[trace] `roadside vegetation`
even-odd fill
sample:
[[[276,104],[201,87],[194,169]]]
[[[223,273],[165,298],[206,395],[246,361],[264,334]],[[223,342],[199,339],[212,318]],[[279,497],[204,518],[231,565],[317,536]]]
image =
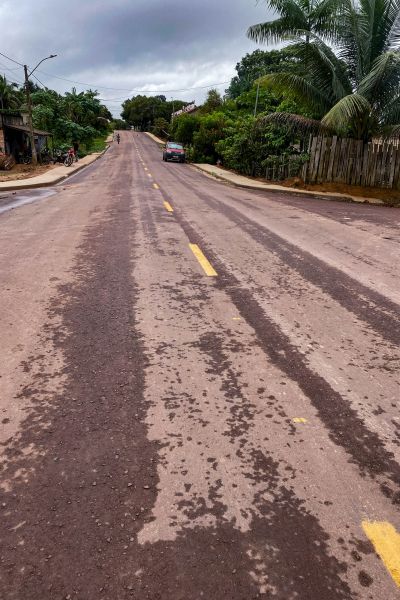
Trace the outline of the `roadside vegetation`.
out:
[[[109,132],[115,127],[112,116],[106,106],[101,104],[96,91],[90,90],[78,93],[75,88],[62,95],[53,90],[40,87],[30,81],[30,88],[33,111],[33,123],[35,128],[46,131],[52,134],[54,147],[61,148],[66,148],[75,142],[79,144],[81,156],[91,152],[98,151],[105,148],[105,140]],[[26,98],[23,89],[18,86],[7,81],[5,77],[0,76],[0,112],[10,115],[26,111]]]
[[[204,103],[195,113],[185,113],[173,119],[171,114],[188,104],[179,100],[167,101],[165,96],[148,97],[144,96],[137,96],[124,101],[122,114],[123,122],[139,130],[148,130],[164,140],[171,139],[186,145],[188,159],[196,162],[215,163],[220,161],[226,166],[250,175],[258,176],[265,173],[266,162],[272,156],[279,156],[285,153],[302,155],[302,148],[297,139],[282,126],[273,124],[269,125],[261,124],[260,118],[274,112],[297,110],[306,116],[308,113],[293,100],[289,100],[281,93],[275,93],[262,84],[258,85],[259,79],[269,73],[277,72],[283,68],[288,71],[299,74],[303,72],[301,63],[289,47],[282,50],[263,51],[259,50],[245,56],[236,66],[236,74],[223,97],[215,88],[210,90]]]
[[[302,65],[289,49],[266,51],[258,50],[245,56],[236,66],[236,74],[223,97],[217,90],[209,90],[205,103],[193,114],[184,114],[174,119],[169,126],[168,133],[171,138],[184,144],[188,149],[188,159],[197,162],[213,163],[220,162],[227,167],[234,169],[247,175],[264,176],[268,160],[273,156],[294,155],[303,156],[303,148],[299,140],[287,128],[277,124],[263,124],[261,118],[271,113],[297,110],[306,116],[307,112],[292,99],[287,99],[284,94],[272,91],[259,82],[260,77],[283,68],[296,73],[302,73]]]
[[[309,134],[332,135],[364,141],[398,139],[400,135],[400,0],[267,0],[267,6],[276,12],[276,20],[254,25],[248,29],[248,37],[261,44],[285,44],[281,50],[257,50],[245,56],[236,66],[236,73],[223,97],[215,90],[211,90],[204,104],[195,113],[182,115],[171,120],[172,106],[164,99],[137,97],[125,103],[122,115],[128,122],[142,129],[149,129],[164,139],[173,139],[186,145],[189,159],[199,162],[218,163],[248,175],[263,176],[270,165],[289,157],[299,168],[308,158],[306,153]]]
[[[288,115],[284,113],[269,116],[266,121],[283,124],[300,132],[313,131],[336,134],[345,137],[367,141],[377,136],[389,137],[399,137],[400,131],[400,0],[320,0],[313,4],[305,0],[269,0],[269,5],[281,15],[278,20],[253,26],[248,31],[249,37],[261,43],[292,41],[291,50],[304,67],[304,72],[299,74],[282,69],[275,73],[270,73],[263,78],[263,84],[273,92],[293,99],[315,118],[298,119],[298,110]]]

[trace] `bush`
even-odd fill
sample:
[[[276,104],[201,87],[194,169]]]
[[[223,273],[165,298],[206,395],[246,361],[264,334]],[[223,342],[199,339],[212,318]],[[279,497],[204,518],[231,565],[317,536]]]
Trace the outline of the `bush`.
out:
[[[154,120],[154,124],[151,128],[151,131],[154,135],[163,139],[167,139],[169,135],[169,124],[167,120],[165,118],[159,117]]]
[[[270,125],[263,125],[259,120],[251,116],[247,116],[237,120],[232,128],[230,128],[225,138],[217,143],[216,150],[222,157],[224,166],[236,170],[246,175],[255,176],[264,176],[265,172],[265,160],[271,155],[280,155],[286,152],[293,152],[290,146],[291,141],[287,132],[282,128]]]
[[[171,139],[178,142],[189,146],[193,144],[193,136],[195,132],[199,130],[200,126],[200,117],[195,115],[187,114],[183,114],[173,120],[170,131],[171,133]]]
[[[223,112],[214,112],[200,117],[200,125],[198,130],[193,135],[193,161],[214,164],[217,160],[221,156],[218,149],[218,144],[226,135],[226,130],[232,123]]]

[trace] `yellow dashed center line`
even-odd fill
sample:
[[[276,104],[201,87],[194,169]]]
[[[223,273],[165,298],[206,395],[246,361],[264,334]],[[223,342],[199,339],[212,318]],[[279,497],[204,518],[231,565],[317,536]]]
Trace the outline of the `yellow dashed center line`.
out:
[[[363,521],[362,526],[365,533],[374,546],[375,550],[380,557],[393,579],[397,586],[400,587],[400,535],[392,525],[388,522],[375,522]]]
[[[295,417],[292,419],[294,423],[307,423],[307,419],[300,417]]]
[[[172,213],[173,211],[173,209],[169,202],[165,201],[163,203],[165,208],[167,211]]]
[[[158,189],[160,189],[157,183],[153,183],[153,185],[154,189],[160,190]]]
[[[208,260],[198,246],[199,245],[193,244],[189,244],[189,246],[191,250],[197,259],[207,276],[217,276],[217,273],[212,266]]]
[[[148,177],[152,178],[150,177],[152,177],[151,173],[147,173]]]

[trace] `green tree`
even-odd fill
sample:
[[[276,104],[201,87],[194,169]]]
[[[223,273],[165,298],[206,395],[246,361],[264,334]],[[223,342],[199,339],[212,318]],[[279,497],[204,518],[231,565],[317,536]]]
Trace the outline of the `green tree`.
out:
[[[31,94],[33,109],[33,120],[35,127],[46,130],[52,133],[56,144],[69,144],[76,141],[90,145],[92,140],[99,135],[105,134],[108,129],[112,116],[106,107],[100,103],[96,92],[90,90],[78,94],[74,89],[63,96],[52,90],[39,88]]]
[[[154,123],[151,129],[153,134],[161,138],[165,139],[168,137],[169,133],[169,123],[165,118],[161,117],[157,117],[154,121]]]
[[[155,119],[160,118],[170,121],[173,110],[178,111],[188,103],[179,100],[167,101],[164,95],[151,96],[138,95],[124,101],[121,115],[123,119],[133,126],[138,128],[143,131],[150,130],[154,123]]]
[[[200,126],[200,117],[196,115],[188,114],[183,114],[176,118],[175,118],[171,126],[171,135],[172,139],[185,145],[192,145],[194,133],[199,130]]]
[[[246,54],[236,66],[237,75],[232,78],[230,85],[226,92],[229,98],[235,99],[242,94],[251,90],[255,81],[266,74],[282,71],[283,70],[291,72],[300,72],[302,66],[294,55],[290,47],[279,50],[263,51],[258,49],[250,54]]]
[[[200,112],[203,114],[207,114],[219,109],[222,106],[223,102],[221,95],[216,89],[210,89],[207,94],[206,100],[202,106],[201,105]]]
[[[331,33],[323,31],[324,39],[313,34],[308,40],[299,37],[299,32],[292,32],[292,39],[296,42],[293,47],[298,58],[304,62],[306,74],[302,76],[284,72],[269,75],[263,79],[274,92],[294,99],[308,109],[318,121],[302,118],[297,115],[277,113],[266,117],[267,121],[283,123],[299,131],[312,130],[322,130],[369,141],[373,135],[400,136],[400,35],[399,18],[400,0],[363,0],[357,5],[351,0],[344,0],[335,12]]]
[[[130,129],[130,128],[129,124],[125,121],[121,119],[113,119],[111,123],[111,129],[114,130],[126,130]]]
[[[21,104],[21,96],[18,90],[17,84],[9,83],[5,76],[0,76],[0,107],[2,110],[7,109],[14,109],[18,108]]]
[[[214,163],[219,158],[219,154],[216,148],[216,144],[226,136],[225,130],[229,126],[230,121],[224,113],[219,111],[204,115],[199,118],[199,129],[193,133],[193,160],[197,162]]]

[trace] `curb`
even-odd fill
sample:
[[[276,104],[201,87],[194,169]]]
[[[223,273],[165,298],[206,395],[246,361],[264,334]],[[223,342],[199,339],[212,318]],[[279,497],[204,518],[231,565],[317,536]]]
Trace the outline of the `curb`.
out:
[[[17,191],[22,191],[28,189],[34,189],[48,187],[52,187],[58,184],[88,167],[95,163],[99,159],[106,153],[110,146],[107,146],[94,160],[87,164],[81,165],[77,167],[71,172],[61,176],[54,180],[50,182],[34,183],[36,182],[29,183],[23,186],[18,186],[12,185],[4,187],[0,186],[0,192]],[[18,181],[24,181],[23,179]],[[29,179],[25,180],[28,182]]]
[[[144,132],[148,137],[158,144],[164,146],[166,142],[163,140],[162,140],[153,134],[149,132]]]
[[[365,204],[381,206],[391,206],[380,200],[375,198],[359,197],[338,193],[338,194],[326,192],[317,192],[310,190],[302,190],[284,187],[285,186],[268,187],[268,184],[262,187],[258,187],[251,184],[239,183],[235,182],[224,176],[207,170],[202,168],[198,165],[189,162],[191,167],[208,176],[216,179],[237,188],[247,189],[262,192],[282,194],[290,194],[299,197],[306,197],[329,201],[331,200],[341,202],[360,204]],[[148,137],[158,144],[164,145],[164,141],[158,138],[149,132],[145,132]]]
[[[331,200],[350,203],[386,206],[385,202],[375,198],[354,197],[340,194],[320,193],[308,190],[298,190],[291,188],[282,187],[278,189],[274,187],[258,187],[251,184],[239,183],[232,181],[228,178],[214,172],[210,172],[192,163],[190,166],[202,173],[206,175],[238,188],[250,189],[254,191],[282,194],[282,193],[294,195],[298,197],[312,197],[321,200]]]

